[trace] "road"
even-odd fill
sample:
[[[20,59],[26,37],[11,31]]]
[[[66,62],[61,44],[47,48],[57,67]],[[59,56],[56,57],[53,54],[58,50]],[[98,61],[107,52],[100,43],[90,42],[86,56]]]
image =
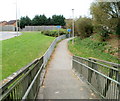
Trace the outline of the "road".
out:
[[[97,97],[92,91],[88,85],[83,81],[76,76],[72,70],[72,56],[68,50],[67,45],[67,43],[69,39],[64,39],[66,40],[61,41],[57,46],[54,53],[53,54],[47,67],[47,71],[43,85],[39,91],[38,96],[37,98],[40,99],[96,99]]]
[[[17,32],[19,33],[15,32],[0,32],[0,40],[4,40],[12,38],[16,36],[18,36],[22,34],[23,33]]]

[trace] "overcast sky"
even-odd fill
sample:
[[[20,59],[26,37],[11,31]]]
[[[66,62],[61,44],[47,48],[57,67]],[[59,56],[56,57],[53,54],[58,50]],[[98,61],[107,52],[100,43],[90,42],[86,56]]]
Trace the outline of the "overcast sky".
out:
[[[74,16],[76,17],[83,16],[87,16],[89,15],[89,11],[90,5],[94,0],[17,0],[17,17],[19,18],[21,16],[25,16],[27,15],[32,19],[35,15],[40,14],[44,14],[48,17],[50,17],[55,14],[60,15],[58,14],[64,15],[65,18],[71,18],[72,16],[72,9],[74,9]],[[0,0],[0,21],[6,20],[7,21],[16,19],[16,0]]]

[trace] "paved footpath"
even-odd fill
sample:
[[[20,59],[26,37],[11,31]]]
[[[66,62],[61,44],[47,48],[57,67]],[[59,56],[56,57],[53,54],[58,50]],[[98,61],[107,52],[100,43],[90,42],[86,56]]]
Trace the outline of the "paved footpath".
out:
[[[22,35],[22,33],[18,32],[19,33],[15,32],[0,32],[0,40],[4,40],[12,38],[18,36]]]
[[[53,54],[47,68],[47,71],[43,86],[42,86],[41,90],[38,94],[38,99],[93,99],[97,98],[90,88],[89,87],[85,82],[77,78],[77,76],[75,76],[73,71],[72,70],[72,54],[71,56],[67,48],[67,43],[69,39],[64,39],[66,40],[61,41],[57,46],[54,53]]]

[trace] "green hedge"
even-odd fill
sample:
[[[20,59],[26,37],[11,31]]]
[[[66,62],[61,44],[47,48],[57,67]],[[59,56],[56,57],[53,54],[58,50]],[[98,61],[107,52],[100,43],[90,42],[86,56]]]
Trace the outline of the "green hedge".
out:
[[[68,34],[67,30],[65,29],[60,29],[59,31],[57,30],[52,30],[42,31],[41,33],[45,35],[50,36],[57,37],[58,35],[58,31],[59,33],[59,35]]]

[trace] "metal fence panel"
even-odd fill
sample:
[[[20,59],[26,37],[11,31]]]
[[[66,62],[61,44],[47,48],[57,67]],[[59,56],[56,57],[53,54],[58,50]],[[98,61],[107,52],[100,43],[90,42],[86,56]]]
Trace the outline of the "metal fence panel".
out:
[[[0,96],[0,100],[7,100],[5,99],[9,100],[20,99],[18,100],[22,99],[22,98],[26,92],[28,88],[31,84],[33,82],[34,78],[39,70],[40,70],[40,68],[43,63],[43,57],[39,58],[41,59],[35,61],[30,65],[27,66],[27,68],[29,68],[24,71],[22,71],[21,75],[20,75],[15,78],[12,79],[15,79],[13,83],[11,79],[11,81],[9,81],[9,85],[7,85],[7,83],[3,85],[0,89],[2,89],[2,93],[1,91],[2,95]],[[36,91],[33,93],[36,94]],[[39,84],[40,83],[36,84],[39,85]],[[41,70],[42,72],[42,69]]]
[[[44,57],[43,61],[44,59],[44,67],[45,67],[53,51],[55,47],[57,42],[68,37],[69,35],[70,34],[66,35],[63,35],[56,38],[52,43],[44,55],[43,59]]]
[[[52,43],[46,52],[42,57],[35,60],[31,63],[23,68],[16,72],[18,74],[16,75],[9,81],[4,84],[0,87],[0,101],[3,100],[1,101],[8,100],[6,101],[12,100],[16,100],[14,99],[18,100],[31,99],[35,99],[37,95],[40,85],[42,84],[45,72],[43,72],[45,68],[44,68],[46,65],[54,49],[57,42],[70,36],[71,35],[63,35],[61,36],[56,38]]]
[[[26,27],[22,30],[25,31],[37,31],[50,30],[58,30],[57,26],[24,26]]]
[[[99,95],[103,98],[108,99],[120,99],[120,82],[118,78],[119,78],[120,73],[119,68],[119,64],[112,63],[112,64],[117,65],[118,68],[110,67],[107,65],[102,64],[98,63],[97,62],[97,61],[90,60],[85,58],[74,56],[73,57],[73,62],[72,60],[73,66],[72,68],[78,73],[76,74],[82,75],[87,82],[93,87],[95,91],[97,91]]]
[[[11,25],[6,25],[4,26],[0,26],[0,31],[15,31],[15,26]]]

